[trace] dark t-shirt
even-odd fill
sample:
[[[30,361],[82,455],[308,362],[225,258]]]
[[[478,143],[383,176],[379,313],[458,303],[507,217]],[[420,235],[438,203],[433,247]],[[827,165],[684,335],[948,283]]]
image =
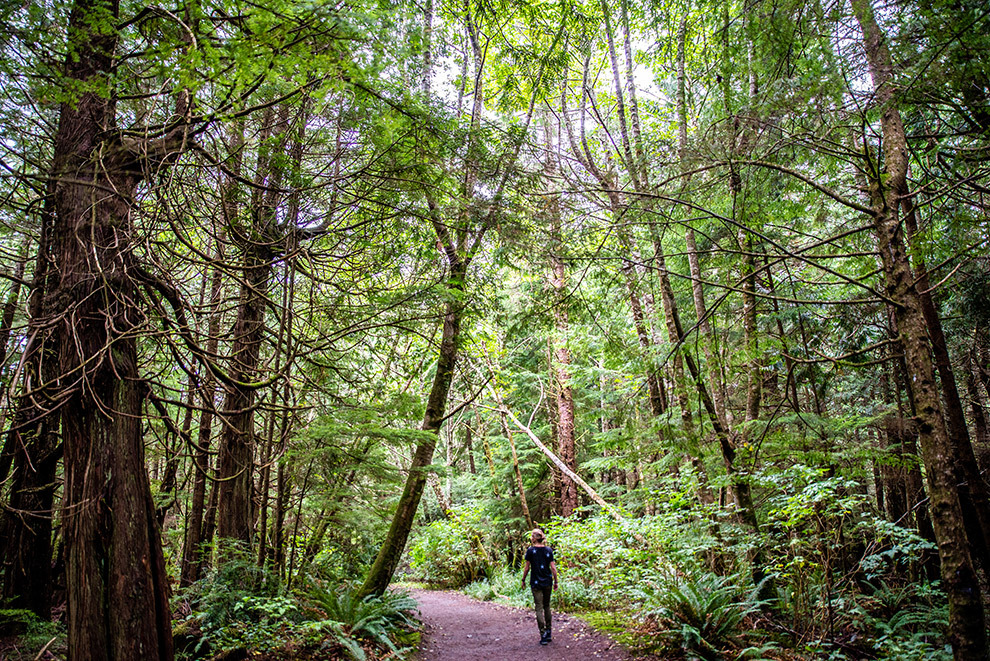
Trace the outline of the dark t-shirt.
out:
[[[527,550],[525,556],[525,560],[529,562],[531,570],[530,579],[531,587],[552,587],[553,583],[553,574],[551,568],[551,564],[554,560],[554,553],[552,548],[545,546],[530,546]]]

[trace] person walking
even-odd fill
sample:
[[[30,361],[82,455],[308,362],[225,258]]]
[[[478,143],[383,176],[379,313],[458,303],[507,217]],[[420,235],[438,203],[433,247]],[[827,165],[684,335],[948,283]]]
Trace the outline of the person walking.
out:
[[[551,642],[551,611],[550,606],[552,590],[558,588],[558,576],[553,549],[545,545],[546,536],[541,529],[534,529],[531,533],[531,540],[532,544],[527,550],[525,556],[525,565],[522,581],[523,589],[526,585],[526,576],[531,574],[530,586],[533,594],[537,621],[541,637],[540,644],[545,646]]]

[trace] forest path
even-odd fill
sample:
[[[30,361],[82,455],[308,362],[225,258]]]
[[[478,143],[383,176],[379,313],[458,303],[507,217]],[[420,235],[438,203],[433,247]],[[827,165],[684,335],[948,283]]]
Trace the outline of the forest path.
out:
[[[424,627],[418,661],[580,661],[587,659],[606,661],[625,661],[631,658],[621,646],[577,619],[553,612],[553,642],[546,646],[539,645],[539,635],[533,611],[490,602],[477,601],[459,592],[445,591],[411,590],[411,594],[419,602],[421,616]]]

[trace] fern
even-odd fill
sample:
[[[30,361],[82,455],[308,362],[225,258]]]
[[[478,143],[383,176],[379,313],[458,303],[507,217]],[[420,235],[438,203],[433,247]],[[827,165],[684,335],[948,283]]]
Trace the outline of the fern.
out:
[[[401,658],[406,650],[400,650],[393,641],[392,633],[399,628],[416,626],[410,614],[418,605],[406,592],[388,592],[381,596],[370,595],[360,599],[354,589],[334,590],[314,582],[307,595],[313,607],[324,614],[326,625],[333,633],[336,639],[350,656],[357,661],[363,661],[364,654],[357,642],[360,638],[372,642]]]
[[[699,573],[670,580],[661,585],[641,588],[638,594],[644,605],[643,615],[671,623],[668,637],[674,639],[687,651],[709,659],[722,658],[724,650],[742,646],[743,624],[746,617],[758,610],[764,603],[756,598],[761,585],[744,592],[739,576],[720,576],[710,573]],[[746,648],[743,653],[752,653],[753,648]]]

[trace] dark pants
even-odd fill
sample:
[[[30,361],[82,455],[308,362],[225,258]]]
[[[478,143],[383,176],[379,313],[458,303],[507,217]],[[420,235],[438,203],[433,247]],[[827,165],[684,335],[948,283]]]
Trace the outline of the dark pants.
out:
[[[546,630],[551,629],[551,612],[550,605],[551,601],[552,587],[543,587],[531,586],[534,599],[537,622],[541,634]]]

